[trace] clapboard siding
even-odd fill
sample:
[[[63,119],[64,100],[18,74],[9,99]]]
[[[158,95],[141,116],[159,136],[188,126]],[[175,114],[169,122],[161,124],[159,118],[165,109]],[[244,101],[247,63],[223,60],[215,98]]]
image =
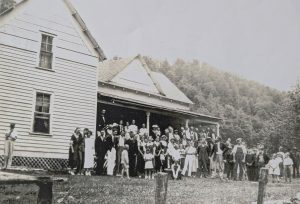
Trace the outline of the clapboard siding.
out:
[[[56,158],[67,158],[69,146],[70,138],[73,132],[76,127],[88,128],[95,132],[96,120],[97,96],[97,68],[98,60],[90,50],[94,49],[84,43],[77,29],[75,29],[72,17],[62,1],[58,0],[51,1],[43,0],[39,0],[32,4],[28,3],[28,7],[24,11],[2,25],[0,23],[0,135],[4,135],[5,131],[11,122],[15,122],[19,135],[15,148],[17,156],[47,157]],[[51,114],[51,134],[47,135],[32,133],[34,101],[36,91],[42,91],[52,93]],[[40,45],[41,31],[55,34],[53,48],[54,56],[53,71],[37,69]],[[3,149],[4,137],[0,137],[0,154],[3,153]],[[45,7],[44,11],[40,9]]]

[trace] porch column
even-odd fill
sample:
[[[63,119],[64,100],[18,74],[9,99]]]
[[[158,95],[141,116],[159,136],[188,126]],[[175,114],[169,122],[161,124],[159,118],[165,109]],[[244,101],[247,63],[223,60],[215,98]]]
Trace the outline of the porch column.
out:
[[[147,116],[146,123],[148,124],[146,124],[148,136],[150,133],[150,112],[147,111],[146,114],[146,118]]]
[[[186,123],[185,122],[185,127],[189,127],[189,119],[185,119],[187,120],[185,121]]]
[[[218,138],[220,135],[220,134],[219,130],[220,126],[218,122],[216,125],[216,132]]]

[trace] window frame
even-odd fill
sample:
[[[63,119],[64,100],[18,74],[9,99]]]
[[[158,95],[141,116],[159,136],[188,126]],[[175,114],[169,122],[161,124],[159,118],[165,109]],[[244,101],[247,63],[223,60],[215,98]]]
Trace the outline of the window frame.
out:
[[[53,127],[52,129],[53,121],[53,109],[54,93],[50,91],[41,90],[37,90],[37,89],[33,91],[33,98],[32,115],[32,122],[31,126],[30,135],[37,135],[46,136],[50,136],[54,135],[52,133]],[[51,115],[49,117],[49,124],[50,128],[49,129],[49,133],[37,132],[34,131],[35,115],[35,114],[37,111],[35,110],[36,106],[37,94],[39,93],[46,94],[50,95],[50,100],[49,113],[47,114]],[[39,112],[37,113],[41,113],[43,112]]]
[[[50,71],[51,72],[55,72],[55,60],[56,54],[55,56],[56,50],[56,41],[57,35],[55,34],[43,31],[39,31],[38,49],[37,56],[36,68],[42,70]],[[43,67],[40,66],[40,60],[41,52],[43,52],[41,48],[43,42],[42,40],[42,36],[44,35],[52,37],[52,49],[51,51],[52,55],[51,68],[47,68]],[[48,51],[43,51],[46,52]]]

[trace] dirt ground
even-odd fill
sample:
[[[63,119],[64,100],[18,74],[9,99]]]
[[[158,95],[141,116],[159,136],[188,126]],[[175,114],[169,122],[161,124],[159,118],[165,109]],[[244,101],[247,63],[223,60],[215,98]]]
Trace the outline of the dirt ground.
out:
[[[55,181],[53,190],[54,192],[54,203],[85,203],[83,204],[100,203],[154,203],[154,191],[155,185],[154,180],[148,180],[135,178],[131,179],[123,179],[118,177],[98,176],[77,176],[55,175],[54,178],[65,178],[65,181]],[[235,203],[241,204],[255,202],[257,198],[258,183],[243,181],[233,181],[223,182],[218,179],[190,178],[186,178],[183,180],[177,181],[169,180],[168,185],[167,203],[206,203],[211,204],[216,203],[220,204]],[[268,183],[265,200],[281,200],[288,199],[296,195],[297,192],[300,192],[300,179],[291,181],[293,183]],[[28,192],[23,194],[21,188],[0,188],[0,196],[2,199],[2,203],[10,203],[4,198],[10,198],[15,197],[16,201],[11,203],[34,203],[34,198],[28,198],[34,194],[32,187],[25,186],[23,190]]]

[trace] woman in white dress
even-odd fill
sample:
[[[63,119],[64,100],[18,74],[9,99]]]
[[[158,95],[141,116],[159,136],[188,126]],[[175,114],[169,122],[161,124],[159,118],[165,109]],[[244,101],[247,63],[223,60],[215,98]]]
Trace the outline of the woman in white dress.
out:
[[[84,141],[85,143],[85,148],[84,163],[85,175],[91,176],[91,169],[95,168],[94,167],[94,151],[95,153],[94,144],[94,139],[92,137],[92,131],[89,131],[87,135],[87,136]]]

